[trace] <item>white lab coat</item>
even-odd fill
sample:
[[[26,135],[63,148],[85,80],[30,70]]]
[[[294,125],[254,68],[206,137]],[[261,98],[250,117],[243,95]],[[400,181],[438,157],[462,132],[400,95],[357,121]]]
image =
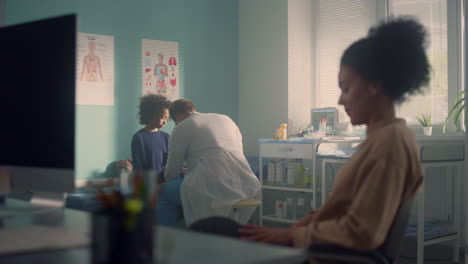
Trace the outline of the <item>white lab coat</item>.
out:
[[[165,173],[166,181],[179,177],[183,161],[187,162],[188,172],[181,186],[181,197],[185,220],[187,226],[197,220],[211,216],[232,216],[232,205],[240,200],[257,198],[260,192],[261,186],[258,179],[252,171],[243,153],[242,136],[236,124],[227,116],[219,114],[203,113],[194,113],[174,127],[169,142],[169,155]],[[241,224],[245,224],[253,213],[255,209],[240,209],[238,213],[238,219]]]

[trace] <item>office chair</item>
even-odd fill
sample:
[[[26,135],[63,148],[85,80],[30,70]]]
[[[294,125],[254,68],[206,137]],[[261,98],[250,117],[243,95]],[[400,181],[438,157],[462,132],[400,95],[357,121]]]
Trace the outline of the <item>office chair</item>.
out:
[[[313,259],[350,262],[368,263],[379,264],[389,264],[396,263],[400,253],[400,246],[406,230],[413,202],[413,198],[408,200],[403,201],[398,211],[394,221],[391,227],[384,243],[381,247],[375,250],[365,251],[361,251],[348,248],[331,244],[313,244],[309,246],[307,253],[308,257]]]

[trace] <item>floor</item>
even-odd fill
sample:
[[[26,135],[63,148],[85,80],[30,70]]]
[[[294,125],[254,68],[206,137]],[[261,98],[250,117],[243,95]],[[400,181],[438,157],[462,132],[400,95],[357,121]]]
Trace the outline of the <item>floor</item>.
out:
[[[425,257],[424,264],[452,264],[453,254],[453,248],[450,243],[445,244],[438,244],[425,247]],[[411,264],[416,263],[416,242],[414,238],[406,238],[403,242],[400,257],[397,264]],[[459,263],[464,263],[464,256],[461,254]],[[459,251],[462,253],[462,250]]]

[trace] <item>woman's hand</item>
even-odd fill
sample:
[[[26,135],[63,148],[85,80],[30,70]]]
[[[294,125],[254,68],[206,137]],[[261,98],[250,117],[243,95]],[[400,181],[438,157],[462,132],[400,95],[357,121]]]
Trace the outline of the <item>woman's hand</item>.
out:
[[[315,211],[314,211],[304,216],[304,217],[294,224],[291,226],[294,228],[306,226],[312,221],[315,215]]]
[[[288,246],[292,245],[293,240],[292,229],[277,228],[273,228],[251,225],[247,225],[237,231],[243,235],[241,238],[243,240],[247,240],[260,242],[272,244]]]

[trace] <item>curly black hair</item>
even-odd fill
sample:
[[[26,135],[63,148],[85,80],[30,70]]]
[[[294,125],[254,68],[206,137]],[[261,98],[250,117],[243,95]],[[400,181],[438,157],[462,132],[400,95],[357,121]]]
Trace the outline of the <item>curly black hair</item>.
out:
[[[431,67],[428,61],[425,51],[427,45],[426,38],[427,34],[425,28],[414,18],[406,16],[395,18],[391,18],[386,22],[382,22],[369,30],[367,37],[358,40],[349,46],[345,51],[341,59],[341,65],[345,65],[350,67],[368,81],[379,83],[383,86],[383,92],[397,103],[403,102],[410,95],[423,92],[423,87],[427,86],[430,80],[430,75]]]
[[[142,125],[146,125],[152,122],[155,116],[161,115],[164,109],[169,109],[171,105],[171,101],[170,101],[165,97],[161,95],[151,94],[140,97],[139,112],[138,111],[139,117],[139,123]]]

